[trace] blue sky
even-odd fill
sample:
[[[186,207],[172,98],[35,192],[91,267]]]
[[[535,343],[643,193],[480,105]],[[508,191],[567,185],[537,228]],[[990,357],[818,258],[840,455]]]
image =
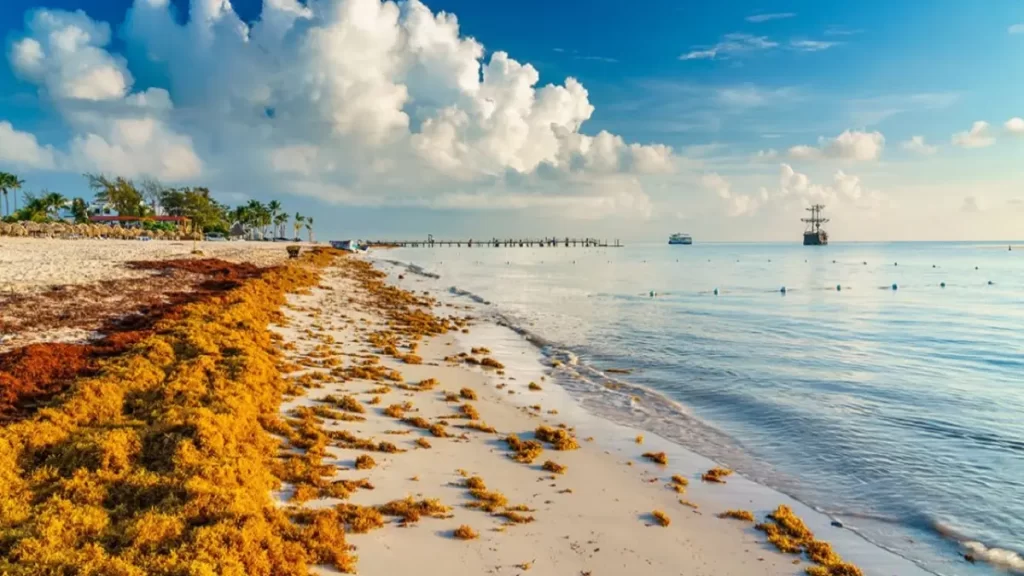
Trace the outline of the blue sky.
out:
[[[294,209],[319,216],[317,228],[330,235],[571,233],[654,240],[680,229],[715,240],[787,240],[799,232],[799,214],[810,201],[830,204],[836,240],[1024,238],[1024,120],[1024,37],[1024,4],[1018,0],[898,2],[691,2],[487,3],[450,0],[382,9],[377,0],[276,0],[286,25],[260,26],[262,1],[197,0],[194,8],[177,0],[173,22],[159,0],[136,0],[138,19],[126,23],[130,1],[8,0],[0,6],[6,57],[0,69],[0,168],[21,173],[29,190],[56,189],[68,195],[85,194],[81,171],[158,177],[170,183],[207,184],[227,202],[278,197]],[[70,29],[89,31],[73,51],[63,53],[53,39]],[[500,74],[473,71],[502,53]],[[25,60],[25,38],[39,44],[42,57]],[[87,21],[61,11],[84,10]],[[537,82],[519,64],[535,68]]]

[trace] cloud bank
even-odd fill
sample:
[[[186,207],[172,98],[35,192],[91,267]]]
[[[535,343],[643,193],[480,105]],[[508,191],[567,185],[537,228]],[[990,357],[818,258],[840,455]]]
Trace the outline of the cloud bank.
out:
[[[41,9],[28,13],[24,31],[13,41],[8,60],[17,77],[36,86],[41,97],[52,103],[73,136],[57,151],[8,123],[0,123],[0,160],[32,168],[154,176],[169,181],[202,181],[291,192],[343,204],[460,207],[542,207],[579,205],[595,213],[650,213],[642,182],[643,176],[674,171],[674,155],[670,146],[630,143],[609,132],[588,135],[580,130],[594,112],[585,87],[575,79],[541,86],[538,70],[497,50],[486,55],[482,43],[461,34],[455,15],[433,12],[418,0],[397,3],[371,0],[265,0],[258,22],[243,23],[227,0],[192,0],[189,21],[183,24],[166,0],[135,0],[120,31],[127,47],[124,56],[110,52],[111,27],[83,13]],[[150,85],[136,88],[143,76]]]

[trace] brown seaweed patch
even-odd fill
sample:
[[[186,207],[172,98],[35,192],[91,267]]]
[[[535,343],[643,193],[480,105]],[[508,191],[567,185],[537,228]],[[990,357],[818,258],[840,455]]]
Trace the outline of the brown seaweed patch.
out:
[[[641,455],[645,458],[660,465],[667,465],[668,461],[668,458],[665,452],[648,452]]]
[[[725,519],[728,518],[740,520],[748,522],[754,522],[755,518],[752,512],[745,510],[728,510],[718,514],[717,517]]]
[[[715,467],[702,474],[701,479],[705,482],[726,484],[724,478],[732,474],[732,470],[719,467]]]

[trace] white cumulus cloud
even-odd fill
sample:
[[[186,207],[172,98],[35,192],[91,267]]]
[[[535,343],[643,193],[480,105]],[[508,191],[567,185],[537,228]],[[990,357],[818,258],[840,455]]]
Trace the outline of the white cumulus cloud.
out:
[[[1024,23],[1020,24],[1016,24],[1012,25],[1007,29],[1010,34],[1024,34]]]
[[[819,159],[823,158],[854,161],[874,161],[879,159],[884,149],[885,137],[879,132],[867,132],[846,130],[835,138],[820,137],[817,146],[798,145],[789,149],[789,155],[794,158],[801,159]]]
[[[57,164],[55,151],[49,146],[41,146],[34,135],[16,130],[10,122],[0,121],[0,165],[10,165],[16,168],[29,169],[53,169]]]
[[[935,153],[938,149],[936,146],[927,144],[923,136],[912,136],[910,140],[904,142],[900,145],[905,151],[921,155],[930,155]]]
[[[135,0],[121,29],[130,60],[109,52],[110,25],[95,22],[82,12],[36,11],[9,56],[18,76],[39,86],[41,93],[54,101],[73,134],[67,153],[77,167],[131,175],[146,174],[170,180],[197,179],[245,192],[248,187],[305,194],[328,202],[436,206],[440,197],[463,199],[467,204],[551,206],[544,193],[576,198],[582,208],[600,212],[608,206],[642,216],[650,212],[641,177],[674,171],[676,156],[668,145],[632,143],[608,132],[585,134],[581,128],[595,111],[585,87],[572,77],[559,84],[540,84],[538,70],[502,51],[486,51],[478,40],[462,35],[456,15],[432,11],[418,0],[399,3],[377,0],[264,0],[259,20],[244,23],[227,0],[191,0],[189,21],[182,23],[166,0]],[[134,78],[129,68],[158,87],[133,93]],[[477,197],[502,194],[519,200],[503,203]],[[628,178],[630,193],[615,191]]]
[[[981,148],[990,146],[995,143],[995,139],[991,132],[991,127],[987,122],[981,121],[975,121],[970,130],[957,133],[952,136],[951,141],[954,145],[966,148]]]
[[[1006,131],[1011,134],[1020,136],[1024,136],[1024,118],[1018,117],[1014,117],[1007,121],[1004,125]]]

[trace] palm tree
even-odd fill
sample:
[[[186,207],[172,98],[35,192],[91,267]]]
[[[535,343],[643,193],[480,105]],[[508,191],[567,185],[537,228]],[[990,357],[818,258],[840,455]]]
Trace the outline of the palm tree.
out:
[[[5,214],[11,214],[8,197],[8,191],[14,191],[15,199],[15,210],[17,210],[17,190],[20,189],[24,182],[15,175],[7,172],[0,172],[0,192],[2,192],[5,208]]]
[[[260,239],[266,238],[267,228],[271,223],[272,219],[270,211],[267,206],[256,200],[250,200],[247,205],[251,215],[251,225],[260,230]]]
[[[26,192],[25,197],[26,201],[24,206],[21,210],[17,211],[15,215],[18,220],[37,222],[45,222],[48,217],[48,206],[42,197],[37,197]]]
[[[299,236],[299,232],[303,226],[306,219],[306,217],[297,212],[294,216],[293,226],[295,237],[298,238]]]
[[[266,206],[269,213],[269,217],[271,224],[274,224],[277,219],[277,217],[281,210],[282,206],[280,202],[276,200],[271,200]]]
[[[77,197],[72,200],[70,209],[74,217],[75,223],[87,223],[89,220],[88,211],[88,207],[84,199]]]
[[[44,192],[44,195],[41,199],[45,207],[45,212],[49,218],[51,212],[53,213],[52,218],[56,220],[59,216],[60,209],[66,206],[68,202],[67,198],[61,194],[56,192]]]
[[[312,230],[314,219],[312,216],[306,218],[305,226],[308,233],[309,242],[311,243],[313,242],[312,238],[313,234]]]
[[[285,227],[289,219],[289,215],[286,213],[278,213],[274,218],[274,225],[276,230],[275,234],[283,238],[285,234]]]

